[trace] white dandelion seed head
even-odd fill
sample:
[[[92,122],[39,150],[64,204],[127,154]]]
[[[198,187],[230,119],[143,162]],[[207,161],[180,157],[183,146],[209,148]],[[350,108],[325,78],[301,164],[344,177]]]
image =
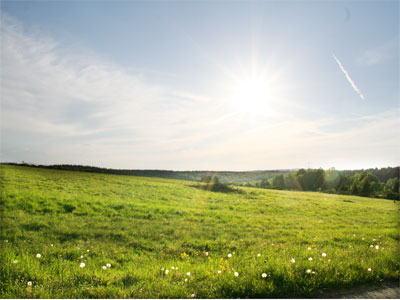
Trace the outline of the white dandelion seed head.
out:
[[[231,256],[233,255],[229,253],[227,256],[229,258],[233,257]]]
[[[169,270],[165,270],[165,271],[166,276],[169,272]]]
[[[110,265],[112,264],[108,263],[106,264],[107,268],[110,268],[112,266]]]
[[[238,272],[234,272],[234,276],[237,277],[239,276],[239,273]]]
[[[108,268],[106,266],[102,266],[102,269],[105,270]]]
[[[262,275],[262,278],[266,278],[267,276],[267,274],[266,273],[262,273],[261,277]]]
[[[80,265],[80,268],[84,268],[85,267],[85,263],[82,262]]]
[[[27,284],[27,286],[32,286],[32,282],[30,281],[28,281]]]
[[[368,268],[368,271],[371,272],[373,270],[370,268]]]
[[[174,270],[175,268],[176,267],[172,266],[171,269]]]
[[[289,261],[291,261],[291,263],[295,263],[295,259],[293,258]]]
[[[308,270],[307,268],[306,273],[310,274],[312,272],[309,268]]]
[[[189,272],[188,271],[186,275],[189,276],[192,274]]]
[[[322,257],[326,257],[326,253],[322,253]]]
[[[309,257],[308,260],[311,261],[313,260],[312,257]]]
[[[38,253],[36,256],[36,258],[41,258],[41,254]]]
[[[377,245],[374,247],[378,250],[379,249],[379,245]]]

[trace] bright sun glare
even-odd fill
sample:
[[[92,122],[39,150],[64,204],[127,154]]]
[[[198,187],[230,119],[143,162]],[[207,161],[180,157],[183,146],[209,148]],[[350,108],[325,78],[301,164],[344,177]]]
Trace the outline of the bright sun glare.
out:
[[[233,101],[233,105],[237,111],[242,112],[261,114],[269,114],[269,106],[268,104],[271,99],[271,93],[272,91],[266,79],[261,77],[251,77],[246,79],[239,82],[237,87],[234,92]]]

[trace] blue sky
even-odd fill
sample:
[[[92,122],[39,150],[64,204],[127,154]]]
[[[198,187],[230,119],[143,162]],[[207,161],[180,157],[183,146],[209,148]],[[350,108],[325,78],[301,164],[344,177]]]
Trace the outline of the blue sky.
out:
[[[25,161],[44,164],[69,163],[118,168],[147,168],[186,170],[243,170],[312,167],[334,167],[342,169],[392,166],[400,164],[399,119],[399,7],[398,1],[330,2],[271,2],[182,2],[88,1],[64,2],[2,1],[1,6],[1,39],[2,45],[1,68],[1,161]]]

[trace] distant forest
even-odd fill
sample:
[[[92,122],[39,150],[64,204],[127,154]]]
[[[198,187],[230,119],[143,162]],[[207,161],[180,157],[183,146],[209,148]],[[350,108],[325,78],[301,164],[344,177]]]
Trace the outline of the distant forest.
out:
[[[64,164],[58,165],[38,165],[22,162],[24,163],[3,163],[10,165],[26,166],[40,168],[76,171],[98,173],[121,175],[127,175],[149,177],[154,177],[175,179],[195,181],[198,181],[205,176],[218,177],[220,182],[233,184],[236,185],[255,184],[267,178],[268,179],[281,174],[286,174],[292,170],[274,170],[252,171],[241,172],[229,171],[183,171],[161,170],[117,169],[102,168],[89,166],[75,165]]]
[[[321,169],[302,169],[274,176],[272,179],[265,179],[255,185],[258,187],[274,189],[308,191],[316,191],[339,194],[357,195],[361,196],[382,198],[399,200],[400,191],[399,184],[400,167],[391,168],[391,167],[376,169],[338,171],[334,169],[325,170]]]
[[[307,191],[315,191],[339,194],[357,195],[362,196],[383,198],[399,200],[400,191],[399,187],[400,173],[400,167],[394,167],[354,170],[344,170],[340,171],[333,168],[328,170],[318,169],[278,170],[250,171],[239,172],[231,171],[183,171],[161,170],[142,170],[112,169],[78,165],[70,165],[66,164],[58,165],[36,165],[23,162],[24,163],[3,163],[9,165],[26,166],[40,168],[86,172],[121,175],[125,175],[166,178],[195,181],[200,181],[205,178],[210,178],[215,177],[222,183],[243,186],[273,189]]]

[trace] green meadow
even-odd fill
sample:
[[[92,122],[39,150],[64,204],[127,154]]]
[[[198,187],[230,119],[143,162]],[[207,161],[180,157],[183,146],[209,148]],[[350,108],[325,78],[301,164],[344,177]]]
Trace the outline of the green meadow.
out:
[[[199,183],[189,181],[51,170],[1,165],[1,247],[0,290],[2,298],[239,298],[324,297],[320,293],[367,283],[374,284],[398,279],[400,266],[399,247],[399,205],[390,200],[307,192],[294,192],[237,187],[226,193],[209,191],[198,188]]]

